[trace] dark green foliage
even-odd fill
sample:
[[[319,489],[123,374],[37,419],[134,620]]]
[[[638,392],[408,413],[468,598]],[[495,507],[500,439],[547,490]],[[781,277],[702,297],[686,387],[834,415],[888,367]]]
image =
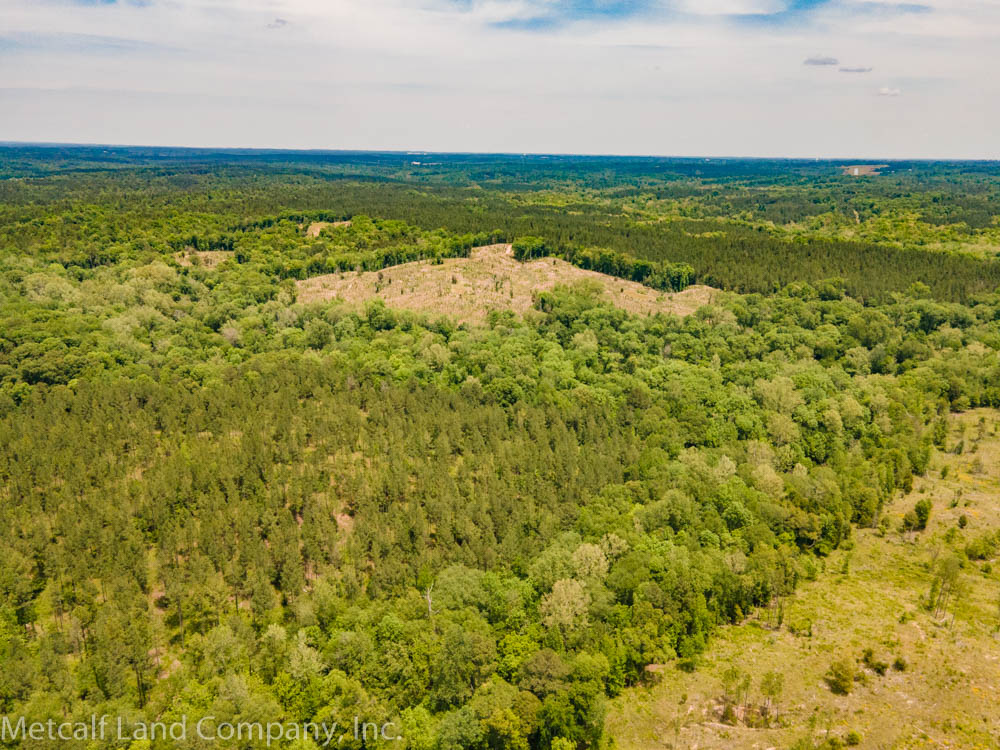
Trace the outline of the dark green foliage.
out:
[[[925,288],[937,299],[964,302],[1000,287],[1000,262],[932,250],[808,235],[790,239],[748,219],[732,220],[748,194],[768,191],[760,182],[782,183],[783,200],[802,209],[758,218],[801,221],[821,208],[850,218],[876,216],[883,201],[910,210],[912,202],[936,206],[971,202],[1000,216],[1000,201],[989,165],[895,165],[892,179],[860,182],[842,178],[815,180],[823,172],[837,171],[830,163],[760,162],[700,163],[696,160],[506,159],[502,157],[443,156],[440,168],[416,176],[402,154],[316,154],[307,159],[303,155],[122,150],[112,158],[119,164],[170,164],[166,167],[84,172],[73,176],[0,185],[1,221],[9,247],[62,247],[60,261],[84,268],[110,264],[144,251],[231,249],[244,258],[239,242],[305,221],[338,220],[364,214],[434,231],[443,227],[464,237],[493,231],[494,239],[536,236],[550,253],[561,255],[597,248],[631,258],[630,278],[644,276],[644,264],[665,264],[666,274],[655,275],[658,288],[676,287],[691,267],[689,281],[745,292],[770,293],[796,281],[816,285],[823,299],[844,291],[857,299],[886,301],[892,293]],[[404,260],[461,252],[461,245],[429,253],[404,241],[363,248],[349,258],[302,258],[274,269],[289,276],[360,266],[371,271]],[[698,197],[698,206],[669,221],[651,220],[645,212],[626,211],[621,198],[636,195],[650,201],[686,192]],[[45,149],[0,148],[0,164],[10,175],[60,172]],[[555,184],[577,191],[569,206],[506,191],[549,188]],[[73,214],[41,222],[30,205],[55,205],[70,196],[77,202]],[[112,157],[81,150],[61,156],[90,165]],[[171,208],[179,201],[187,209],[182,221]],[[771,197],[753,198],[755,206],[771,205]],[[114,217],[101,212],[113,200]],[[600,200],[580,197],[595,189]],[[142,227],[159,224],[155,234]],[[271,251],[287,249],[269,242]]]
[[[640,681],[647,665],[671,662],[693,669],[714,627],[766,606],[781,626],[781,600],[860,524],[874,524],[885,501],[927,470],[948,409],[1000,404],[1000,297],[984,292],[970,306],[955,302],[989,286],[992,270],[981,262],[938,253],[926,287],[892,295],[925,272],[924,260],[853,243],[819,254],[815,244],[780,241],[743,224],[701,219],[649,224],[614,203],[633,188],[582,160],[558,167],[600,193],[555,208],[497,188],[555,180],[547,164],[461,161],[420,182],[402,182],[398,157],[285,161],[191,165],[185,154],[83,150],[9,156],[4,174],[50,175],[0,183],[0,518],[8,531],[0,540],[0,713],[37,716],[126,710],[148,717],[242,707],[256,718],[397,721],[412,748],[592,748],[600,744],[605,699]],[[581,288],[548,289],[525,319],[496,312],[487,327],[472,328],[371,304],[363,309],[296,302],[294,279],[465,254],[475,245],[514,239],[518,258],[557,254],[578,265],[672,291],[703,280],[777,293],[730,296],[690,317],[631,317]],[[683,160],[642,189],[664,196],[704,192]],[[706,167],[719,181],[777,179],[758,164]],[[956,590],[958,568],[942,565],[929,606],[943,609]],[[775,217],[810,214],[793,196],[761,202]],[[217,265],[179,263],[187,248],[232,253]],[[353,223],[307,237],[304,224],[351,217]],[[854,664],[831,668],[831,686],[851,688]],[[970,540],[968,557],[992,557],[996,539]],[[619,167],[633,178],[650,164],[624,160]]]
[[[690,265],[665,262],[653,262],[642,260],[620,252],[598,248],[571,248],[561,249],[549,246],[540,237],[520,237],[512,243],[515,259],[523,261],[548,256],[557,256],[581,268],[641,283],[656,289],[668,291],[681,291],[692,283],[695,277],[694,269]]]
[[[862,661],[865,666],[873,671],[880,676],[884,675],[888,669],[889,666],[887,662],[884,662],[876,658],[874,654],[874,650],[870,648],[866,648],[863,653]]]
[[[840,659],[833,662],[827,672],[824,678],[830,690],[837,695],[847,695],[852,691],[857,674],[856,666],[852,660],[848,659]]]
[[[913,528],[916,530],[924,530],[929,519],[932,506],[930,499],[925,498],[918,501],[914,507],[914,523]]]

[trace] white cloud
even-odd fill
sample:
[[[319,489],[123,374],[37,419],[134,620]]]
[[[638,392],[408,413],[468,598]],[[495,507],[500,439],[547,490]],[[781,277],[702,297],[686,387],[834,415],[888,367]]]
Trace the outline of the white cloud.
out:
[[[881,87],[877,92],[879,96],[886,97],[897,97],[901,95],[900,89],[891,87]]]
[[[462,3],[442,0],[154,0],[148,5],[89,5],[37,0],[6,0],[1,33],[0,139],[213,145],[736,155],[887,157],[928,156],[1000,157],[991,123],[1000,119],[1000,77],[996,76],[1000,15],[987,2],[931,0],[929,12],[870,13],[853,2],[829,3],[805,19],[770,23],[765,14],[785,5],[767,0],[712,0],[706,3],[663,2],[620,20],[585,15],[536,29],[502,29],[495,24],[555,13],[556,0],[486,0]],[[891,106],[871,107],[872,80],[864,75],[834,75],[802,62],[812,57],[861,62],[885,76],[887,92],[907,91]],[[122,45],[64,44],[59,34],[126,40]]]

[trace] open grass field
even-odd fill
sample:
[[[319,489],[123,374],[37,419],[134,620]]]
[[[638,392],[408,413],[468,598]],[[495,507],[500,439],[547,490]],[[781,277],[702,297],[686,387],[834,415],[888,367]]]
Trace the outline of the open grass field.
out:
[[[494,245],[474,249],[468,258],[445,259],[441,264],[419,261],[386,268],[376,272],[328,274],[297,282],[298,300],[305,302],[338,298],[355,305],[377,297],[383,299],[387,306],[449,316],[461,322],[483,322],[490,310],[510,309],[521,315],[532,307],[535,293],[561,285],[588,281],[599,285],[610,302],[631,313],[645,315],[663,312],[686,315],[709,303],[718,292],[708,286],[693,286],[676,293],[664,293],[637,283],[578,268],[560,259],[544,258],[524,263],[514,260],[510,245]]]
[[[606,725],[618,748],[754,749],[831,746],[854,743],[865,748],[995,748],[1000,746],[1000,642],[998,638],[1000,585],[994,562],[963,560],[955,596],[938,617],[924,607],[938,566],[954,551],[1000,528],[1000,412],[982,409],[953,416],[946,448],[951,452],[961,443],[963,453],[938,452],[926,477],[916,479],[912,493],[896,499],[884,512],[883,531],[867,529],[856,531],[853,547],[832,553],[814,581],[806,581],[784,604],[783,625],[768,625],[765,612],[737,626],[724,627],[716,634],[696,671],[688,674],[669,664],[656,687],[632,689],[617,700]],[[723,723],[724,673],[734,667],[751,680],[747,695],[734,710],[738,717]],[[858,677],[848,695],[835,695],[823,678],[833,662],[842,659],[855,665]],[[771,670],[781,675],[784,684],[768,723],[760,718],[762,676]],[[934,503],[926,531],[902,533],[899,528],[905,512],[926,497]],[[883,676],[863,662],[864,649],[873,649],[869,663],[887,667]]]
[[[329,222],[318,221],[310,223],[306,229],[306,236],[312,238],[318,237],[323,230],[329,227],[343,227],[350,226],[351,222],[348,220],[343,221]]]

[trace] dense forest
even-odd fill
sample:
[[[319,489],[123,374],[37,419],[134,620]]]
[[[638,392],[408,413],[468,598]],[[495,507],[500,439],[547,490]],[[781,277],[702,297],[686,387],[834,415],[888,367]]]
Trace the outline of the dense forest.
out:
[[[440,162],[412,162],[402,155],[334,156],[302,155],[296,163],[276,161],[280,154],[238,158],[198,152],[169,153],[141,167],[98,170],[83,161],[42,180],[20,177],[0,182],[0,224],[6,244],[86,268],[146,250],[161,252],[190,245],[202,250],[263,246],[271,250],[269,231],[285,222],[346,219],[359,214],[456,235],[538,236],[550,252],[565,256],[597,248],[657,264],[691,267],[691,281],[743,292],[772,293],[793,282],[819,283],[834,278],[843,279],[847,293],[862,301],[884,301],[920,282],[942,300],[965,302],[1000,285],[1000,226],[996,219],[1000,194],[985,165],[897,165],[893,173],[860,182],[826,163],[822,174],[814,163],[756,161],[714,164],[687,160],[586,160],[564,164],[558,159],[439,157]],[[330,247],[303,247],[290,236],[282,247],[300,255],[284,273],[296,276],[319,272]],[[10,149],[0,154],[19,156],[28,173],[41,168],[29,158],[35,151]],[[594,270],[615,272],[611,264]]]
[[[65,721],[112,713],[136,722],[211,715],[219,721],[392,722],[399,740],[343,738],[339,746],[461,749],[606,747],[604,701],[644,679],[648,666],[671,662],[693,671],[715,627],[780,603],[859,527],[878,527],[884,503],[926,471],[952,411],[1000,404],[1000,263],[987,252],[1000,214],[995,165],[897,164],[885,175],[856,181],[829,163],[263,153],[9,147],[0,150],[0,538],[0,714]],[[459,256],[494,242],[511,242],[517,259],[559,255],[575,265],[676,292],[695,282],[727,290],[692,316],[630,316],[584,284],[540,292],[524,317],[495,310],[486,326],[458,325],[446,316],[401,312],[383,303],[297,302],[296,280]],[[946,225],[966,239],[960,248],[915,246],[901,235],[849,240],[807,220],[869,207],[865,223],[904,208],[926,212],[919,232]],[[131,747],[204,747],[193,737]],[[264,747],[260,737],[212,746]],[[310,749],[322,743],[302,738],[279,746]],[[10,747],[62,747],[39,739]],[[351,223],[308,231],[315,221]]]

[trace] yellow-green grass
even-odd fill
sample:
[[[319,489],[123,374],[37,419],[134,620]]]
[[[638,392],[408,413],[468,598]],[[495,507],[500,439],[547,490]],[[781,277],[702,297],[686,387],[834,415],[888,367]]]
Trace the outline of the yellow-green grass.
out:
[[[947,449],[964,441],[964,453],[938,452],[926,477],[916,479],[912,493],[896,499],[884,512],[890,530],[856,530],[852,545],[828,556],[815,580],[804,582],[784,603],[783,626],[771,629],[763,612],[738,625],[722,627],[692,674],[669,665],[655,687],[630,689],[613,703],[606,726],[616,748],[761,748],[788,748],[805,739],[816,744],[829,737],[858,740],[863,748],[1000,748],[1000,640],[997,635],[1000,582],[991,561],[966,561],[960,575],[964,592],[940,619],[924,607],[938,562],[981,534],[1000,528],[1000,434],[1000,411],[978,410],[953,416]],[[734,666],[752,677],[747,721],[722,722],[723,673]],[[761,677],[770,670],[782,674],[785,686],[777,702],[778,718],[765,727],[759,717]],[[842,658],[856,664],[861,678],[848,695],[834,695],[823,679],[832,662]],[[904,513],[923,497],[932,499],[933,508],[927,530],[916,533],[899,531]],[[872,648],[875,660],[891,664],[899,657],[907,663],[904,671],[889,667],[883,676],[861,663],[864,649]],[[982,419],[985,435],[977,441]],[[958,527],[963,514],[968,525]]]

